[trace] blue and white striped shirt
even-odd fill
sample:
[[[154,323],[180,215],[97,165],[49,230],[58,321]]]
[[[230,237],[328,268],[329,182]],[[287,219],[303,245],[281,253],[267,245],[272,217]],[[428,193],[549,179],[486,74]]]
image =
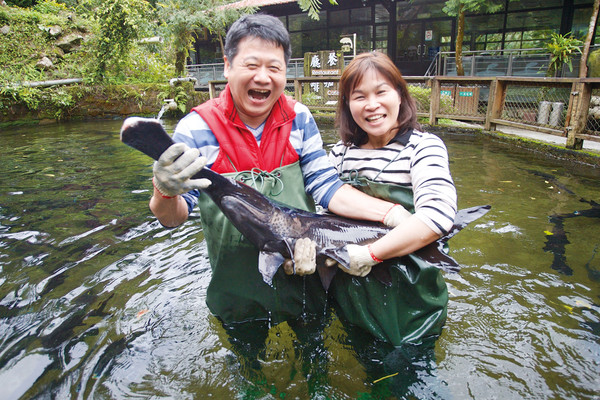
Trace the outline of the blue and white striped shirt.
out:
[[[306,191],[320,205],[327,208],[333,195],[343,184],[339,178],[336,171],[332,166],[323,147],[322,138],[312,115],[306,106],[297,102],[294,107],[296,116],[293,121],[290,136],[290,142],[298,154]],[[190,147],[199,149],[201,154],[207,158],[207,167],[211,167],[216,160],[219,152],[219,144],[215,136],[203,118],[197,112],[191,112],[178,123],[173,138],[175,142],[184,142]],[[190,213],[197,203],[199,191],[195,190],[183,195],[187,203]],[[259,146],[263,129],[253,130]]]
[[[452,228],[457,209],[457,193],[450,173],[447,149],[440,138],[432,134],[413,130],[397,136],[384,147],[377,149],[362,149],[356,146],[346,147],[342,142],[338,142],[330,152],[330,159],[341,175],[345,176],[354,171],[360,176],[382,183],[399,185],[413,190],[415,214],[429,227],[438,234],[445,234]]]

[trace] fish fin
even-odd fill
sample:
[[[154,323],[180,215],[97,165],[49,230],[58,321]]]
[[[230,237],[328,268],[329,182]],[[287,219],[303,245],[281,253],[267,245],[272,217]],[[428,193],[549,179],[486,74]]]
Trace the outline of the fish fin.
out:
[[[263,278],[263,281],[269,285],[272,285],[272,281],[277,271],[282,264],[286,260],[280,253],[276,252],[262,252],[262,250],[259,254],[258,264],[258,268]]]
[[[334,277],[337,272],[337,264],[331,267],[324,264],[318,264],[316,268],[322,283],[323,288],[327,291],[329,288],[332,281]]]
[[[317,271],[321,280],[324,289],[328,290],[332,280],[337,272],[338,264],[339,264],[346,268],[349,268],[349,256],[345,247],[338,247],[334,248],[322,248],[318,250],[317,261]],[[327,258],[335,260],[335,264],[331,266],[327,266],[325,262]]]
[[[455,216],[455,220],[453,226],[447,235],[439,240],[446,242],[457,233],[471,223],[484,215],[491,209],[491,205],[484,205],[482,206],[477,206],[459,210]]]
[[[444,246],[444,242],[440,241],[436,241],[416,251],[414,254],[436,267],[441,269],[446,272],[455,273],[460,271],[460,266],[457,261],[446,252]]]

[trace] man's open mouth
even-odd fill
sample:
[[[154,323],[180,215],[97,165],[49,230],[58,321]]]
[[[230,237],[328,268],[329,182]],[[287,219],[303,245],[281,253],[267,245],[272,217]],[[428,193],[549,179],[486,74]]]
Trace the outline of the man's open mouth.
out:
[[[250,89],[248,93],[249,95],[252,99],[261,100],[268,98],[271,92],[270,90],[269,90]]]

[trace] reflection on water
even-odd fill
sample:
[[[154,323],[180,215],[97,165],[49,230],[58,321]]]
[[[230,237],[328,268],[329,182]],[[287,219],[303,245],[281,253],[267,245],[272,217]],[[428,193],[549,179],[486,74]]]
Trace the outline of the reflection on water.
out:
[[[1,399],[45,397],[66,398],[205,398],[383,398],[396,394],[411,394],[418,398],[589,399],[597,397],[600,353],[600,219],[597,209],[600,198],[599,171],[560,162],[466,134],[443,133],[451,158],[451,168],[458,190],[460,208],[491,203],[492,211],[449,241],[452,254],[463,266],[461,273],[446,275],[451,296],[446,326],[440,338],[430,346],[408,347],[394,351],[349,327],[328,309],[322,317],[293,328],[286,323],[264,329],[264,335],[237,331],[229,332],[208,311],[204,301],[210,273],[200,221],[196,215],[179,229],[165,230],[152,218],[147,206],[151,185],[151,160],[118,142],[120,120],[5,129],[0,134],[0,382],[4,382]],[[334,132],[325,132],[327,143],[335,141]]]

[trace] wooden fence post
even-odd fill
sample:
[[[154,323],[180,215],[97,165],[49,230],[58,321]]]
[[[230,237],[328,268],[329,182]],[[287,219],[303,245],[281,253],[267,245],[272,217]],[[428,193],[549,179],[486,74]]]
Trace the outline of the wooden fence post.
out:
[[[437,115],[439,111],[439,107],[441,94],[440,89],[441,91],[441,84],[437,77],[433,77],[431,84],[430,108],[429,123],[431,125],[437,125]]]
[[[491,107],[488,103],[488,110],[486,114],[485,130],[491,131],[496,129],[496,123],[493,121],[501,117],[504,106],[507,85],[506,82],[499,79],[496,79],[491,92],[493,91],[493,95]],[[490,92],[490,96],[492,95]]]
[[[488,102],[486,110],[485,118],[484,123],[484,129],[486,130],[490,130],[491,126],[491,121],[492,115],[491,111],[493,108],[497,83],[497,79],[495,79],[490,83],[489,87]]]
[[[209,88],[209,98],[212,99],[216,97],[216,92],[215,85],[216,85],[214,81],[210,81],[208,82]]]
[[[302,102],[302,86],[298,79],[294,79],[295,96],[295,100],[299,102]]]
[[[591,84],[585,82],[582,80],[573,85],[576,89],[571,92],[570,100],[573,104],[568,106],[571,108],[570,118],[570,122],[566,128],[567,132],[566,148],[579,150],[583,148],[583,139],[576,137],[579,135],[583,135],[587,122],[591,97]]]

